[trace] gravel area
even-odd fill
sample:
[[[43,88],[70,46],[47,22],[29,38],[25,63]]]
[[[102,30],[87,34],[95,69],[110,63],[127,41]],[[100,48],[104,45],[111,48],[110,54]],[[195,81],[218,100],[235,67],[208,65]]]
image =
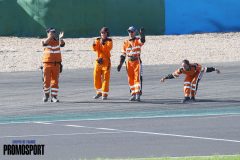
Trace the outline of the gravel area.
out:
[[[181,63],[181,59],[188,59],[193,62],[203,63],[220,62],[232,62],[240,61],[240,31],[235,33],[209,33],[205,34],[183,35],[165,36],[167,35],[159,36],[147,36],[145,45],[142,48],[142,57],[143,65],[177,64]],[[0,37],[0,72],[27,71],[36,71],[41,64],[41,58],[43,53],[43,49],[41,45],[41,39],[37,38],[2,37]],[[94,52],[91,51],[91,46],[94,38],[65,38],[66,46],[62,48],[63,54],[63,61],[64,69],[93,68],[93,63],[96,57]],[[116,66],[119,62],[119,57],[121,53],[121,49],[124,39],[129,37],[112,37],[113,41],[112,58],[112,66]]]

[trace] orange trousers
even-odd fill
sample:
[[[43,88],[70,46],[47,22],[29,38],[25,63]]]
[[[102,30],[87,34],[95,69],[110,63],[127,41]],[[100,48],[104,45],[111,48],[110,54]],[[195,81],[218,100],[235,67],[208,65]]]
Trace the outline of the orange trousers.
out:
[[[94,86],[97,94],[102,94],[104,96],[108,96],[109,91],[110,75],[110,67],[104,67],[100,65],[97,64],[97,61],[94,68],[93,76],[94,80]]]
[[[58,94],[59,87],[58,85],[59,81],[60,65],[60,64],[56,63],[58,64],[52,63],[44,63],[43,69],[44,85],[44,93],[50,93],[51,90],[51,96],[57,96]]]
[[[140,60],[137,60],[133,61],[126,61],[127,71],[128,77],[128,81],[131,92],[131,95],[140,94],[141,90],[141,82],[140,78],[141,74],[141,64]]]
[[[184,96],[187,97],[195,97],[196,93],[197,93],[198,85],[198,84],[203,73],[204,72],[197,72],[196,74],[192,76],[186,75],[184,82]]]

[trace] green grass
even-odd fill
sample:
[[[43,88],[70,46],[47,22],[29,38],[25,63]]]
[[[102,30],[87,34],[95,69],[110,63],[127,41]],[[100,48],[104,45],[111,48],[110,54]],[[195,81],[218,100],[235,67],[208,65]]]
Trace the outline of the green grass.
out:
[[[95,160],[240,160],[240,155],[217,155],[213,156],[202,156],[186,157],[171,157],[155,158],[134,158],[118,159],[110,159],[98,158]],[[80,158],[79,160],[81,160]]]
[[[183,157],[169,158],[171,157],[167,158],[148,158],[144,159],[144,158],[140,160],[240,160],[240,155],[235,155],[233,156],[206,156],[200,157],[202,156],[190,157]]]

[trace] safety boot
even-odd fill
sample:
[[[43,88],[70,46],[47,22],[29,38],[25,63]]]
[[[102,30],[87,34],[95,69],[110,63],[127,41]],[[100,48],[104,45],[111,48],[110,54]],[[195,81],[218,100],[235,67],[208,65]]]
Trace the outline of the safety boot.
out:
[[[192,102],[196,102],[196,100],[194,96],[192,96],[191,99]]]
[[[107,96],[102,96],[102,100],[107,100]]]
[[[57,96],[53,96],[52,95],[51,102],[55,103],[59,102],[59,99],[58,101]]]
[[[43,98],[43,102],[47,102],[49,98],[49,93],[45,93]]]
[[[135,101],[136,99],[136,95],[135,94],[133,95],[129,98],[129,101]]]
[[[101,97],[103,95],[100,93],[98,94],[96,94],[93,98],[93,99],[97,99]]]
[[[136,94],[135,100],[139,102],[140,102],[140,94]]]
[[[182,101],[182,103],[188,103],[190,101],[190,97],[185,97]]]

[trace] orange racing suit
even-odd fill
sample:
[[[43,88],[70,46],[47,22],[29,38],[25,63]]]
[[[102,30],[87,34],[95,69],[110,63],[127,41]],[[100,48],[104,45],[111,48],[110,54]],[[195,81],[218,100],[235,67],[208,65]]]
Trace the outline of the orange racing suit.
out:
[[[113,42],[112,44],[112,39],[108,38],[107,39],[105,42],[105,44],[101,44],[101,38],[97,38],[94,42],[92,48],[95,53],[96,51],[97,59],[95,63],[93,75],[94,79],[94,86],[97,93],[98,94],[102,94],[102,96],[108,96],[110,79],[111,60],[110,59],[111,55],[110,52],[112,48]]]
[[[64,42],[64,44],[60,46],[60,42],[59,41],[55,39],[51,39],[48,43],[49,44],[43,44],[44,50],[43,59],[42,57],[43,66],[44,92],[45,94],[49,94],[51,90],[51,96],[56,96],[58,95],[59,85],[58,86],[59,80],[60,67],[62,59],[60,47],[62,47],[66,44]]]
[[[177,77],[181,74],[185,74],[184,87],[184,93],[185,97],[189,97],[191,95],[193,97],[195,97],[197,91],[198,85],[199,82],[201,78],[203,73],[202,70],[202,66],[200,64],[194,63],[195,64],[190,64],[190,69],[188,70],[183,69],[185,68],[180,68],[176,70],[172,75]]]
[[[125,40],[122,49],[122,53],[125,57],[126,55],[126,65],[128,77],[128,81],[131,92],[131,95],[140,94],[141,92],[141,84],[142,66],[140,57],[141,51],[141,46],[143,46],[145,44],[141,42],[140,38],[136,37],[132,39]]]

